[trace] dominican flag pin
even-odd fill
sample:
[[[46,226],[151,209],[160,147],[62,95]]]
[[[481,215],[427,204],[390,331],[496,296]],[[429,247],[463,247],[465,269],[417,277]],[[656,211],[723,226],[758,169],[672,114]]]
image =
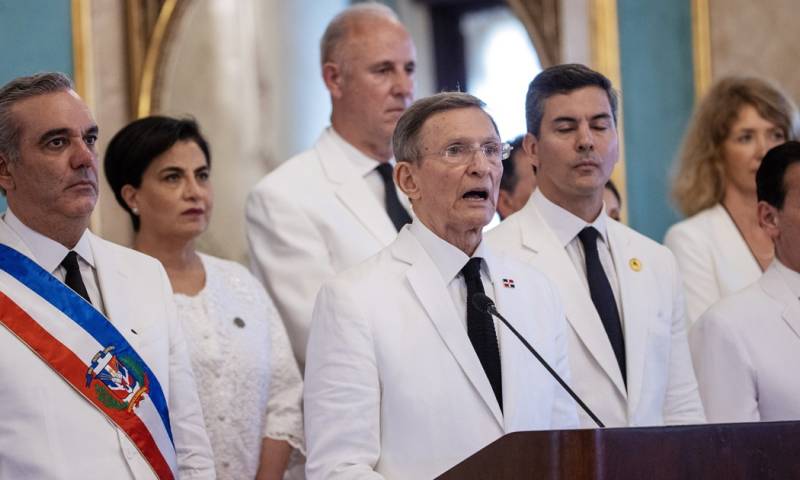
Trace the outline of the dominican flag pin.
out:
[[[513,279],[511,279],[503,278],[502,280],[504,288],[515,288],[515,283]]]

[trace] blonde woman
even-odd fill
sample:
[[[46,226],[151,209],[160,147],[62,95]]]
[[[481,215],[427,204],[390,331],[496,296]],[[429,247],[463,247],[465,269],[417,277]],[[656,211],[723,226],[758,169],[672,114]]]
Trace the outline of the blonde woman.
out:
[[[759,78],[727,77],[716,83],[696,109],[684,140],[673,185],[673,199],[687,219],[671,227],[667,233],[664,242],[676,256],[685,286],[688,318],[693,322],[716,301],[756,281],[774,257],[772,242],[758,225],[755,174],[765,153],[772,147],[797,138],[797,110],[792,101],[775,86]]]

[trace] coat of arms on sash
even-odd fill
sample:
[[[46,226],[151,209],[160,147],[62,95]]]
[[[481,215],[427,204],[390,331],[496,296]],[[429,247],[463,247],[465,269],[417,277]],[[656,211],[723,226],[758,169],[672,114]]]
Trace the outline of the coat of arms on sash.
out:
[[[86,388],[90,388],[93,383],[97,399],[108,408],[132,412],[149,390],[149,379],[141,366],[131,357],[115,355],[114,346],[108,347],[94,355],[86,374]]]

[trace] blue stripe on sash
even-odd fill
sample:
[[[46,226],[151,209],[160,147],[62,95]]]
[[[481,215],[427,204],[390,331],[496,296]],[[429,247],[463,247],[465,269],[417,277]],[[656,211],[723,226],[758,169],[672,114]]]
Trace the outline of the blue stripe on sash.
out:
[[[108,319],[76,293],[29,258],[7,245],[0,244],[0,268],[46,300],[80,326],[104,347],[114,345],[116,355],[129,356],[142,366],[150,381],[148,394],[160,416],[171,441],[174,445],[169,418],[167,403],[158,379],[139,355]]]

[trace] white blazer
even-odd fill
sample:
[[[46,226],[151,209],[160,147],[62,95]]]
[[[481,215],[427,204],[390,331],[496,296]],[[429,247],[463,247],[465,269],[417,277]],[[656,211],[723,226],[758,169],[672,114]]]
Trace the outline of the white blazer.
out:
[[[316,294],[324,281],[373,255],[393,241],[397,233],[384,207],[332,137],[330,130],[325,130],[312,149],[292,158],[259,182],[249,194],[246,205],[247,233],[253,272],[267,288],[284,322],[301,369],[305,361],[308,330]]]
[[[727,297],[708,309],[694,325],[690,335],[691,348],[701,393],[709,421],[718,422],[800,420],[800,378],[796,372],[800,361],[800,302],[787,285],[784,275],[798,275],[779,265],[777,259],[758,281],[743,290]]]
[[[556,284],[565,305],[568,324],[568,342],[573,388],[604,423],[611,427],[696,423],[705,421],[687,342],[683,295],[674,259],[667,249],[627,227],[610,219],[607,224],[607,233],[620,288],[627,366],[627,391],[609,340],[589,293],[566,251],[541,216],[533,202],[529,201],[523,209],[509,217],[487,235],[488,242],[495,250],[507,253],[538,268]],[[582,426],[591,427],[595,424],[581,411]],[[638,260],[640,269],[632,267],[632,260]]]
[[[567,428],[577,426],[576,406],[568,396],[504,325],[498,326],[504,408],[502,412],[467,334],[464,319],[458,316],[440,271],[406,226],[393,244],[367,261],[326,283],[318,296],[310,335],[305,382],[305,421],[308,455],[307,478],[434,478],[504,434],[512,431]],[[485,257],[494,287],[497,307],[562,376],[568,377],[563,311],[552,285],[537,272],[521,264],[489,253]],[[513,279],[516,288],[503,288],[503,279]]]
[[[723,206],[718,204],[674,225],[667,232],[663,243],[674,253],[684,283],[687,306],[687,316],[691,322],[696,321],[705,310],[720,299],[753,283],[761,276],[761,270],[743,238]]]
[[[41,360],[38,356],[4,327],[0,326],[0,470],[0,478],[74,479],[93,478],[123,478],[150,479],[156,476],[128,437]],[[175,313],[170,283],[160,263],[150,257],[106,241],[89,234],[100,289],[107,317],[146,362],[158,378],[169,406],[171,427],[178,458],[180,478],[214,479],[214,464],[183,334]],[[31,257],[31,251],[5,223],[0,219],[0,241]]]

